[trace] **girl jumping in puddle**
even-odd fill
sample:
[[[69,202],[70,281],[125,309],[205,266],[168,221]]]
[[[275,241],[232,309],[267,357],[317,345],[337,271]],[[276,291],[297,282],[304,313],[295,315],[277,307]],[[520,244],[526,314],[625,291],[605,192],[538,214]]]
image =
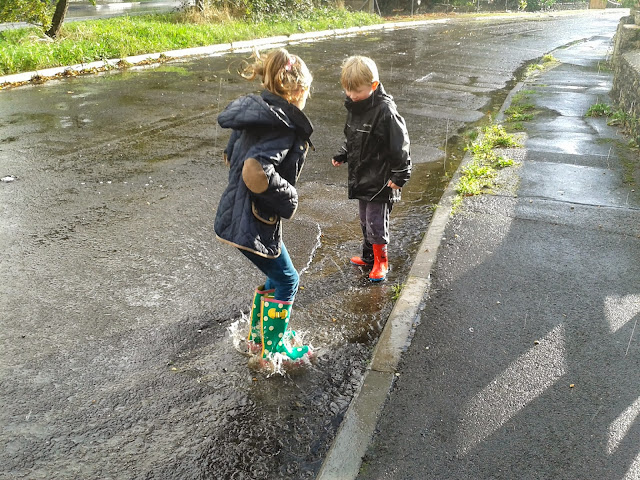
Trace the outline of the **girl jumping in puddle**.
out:
[[[298,204],[298,195],[295,186],[309,148],[313,126],[303,111],[310,91],[312,75],[301,58],[283,49],[276,49],[265,55],[256,55],[255,61],[244,70],[243,76],[250,80],[260,77],[264,89],[260,95],[252,94],[240,97],[229,104],[218,117],[220,127],[233,129],[223,156],[230,168],[228,184],[223,193],[217,210],[214,227],[218,239],[235,247],[255,265],[266,277],[264,285],[257,287],[254,294],[248,343],[252,351],[261,354],[262,359],[272,359],[275,354],[283,355],[285,360],[299,361],[311,354],[310,346],[299,344],[294,331],[289,328],[290,314],[299,283],[299,276],[292,263],[282,238],[282,219],[292,219]]]

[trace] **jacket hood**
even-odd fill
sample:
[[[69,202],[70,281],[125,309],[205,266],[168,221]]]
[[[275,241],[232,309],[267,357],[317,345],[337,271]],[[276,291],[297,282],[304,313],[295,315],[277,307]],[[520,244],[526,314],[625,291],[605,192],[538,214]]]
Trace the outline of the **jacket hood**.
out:
[[[363,100],[355,102],[348,97],[346,97],[344,104],[346,109],[355,113],[360,113],[382,102],[391,103],[393,102],[393,97],[386,92],[381,82],[371,96]]]
[[[313,132],[313,126],[308,118],[299,108],[285,100],[285,99],[266,90],[261,93],[261,96],[266,103],[270,105],[272,109],[280,115],[283,115],[288,118],[298,135],[308,140]]]
[[[239,130],[254,127],[288,128],[294,130],[301,136],[308,139],[313,131],[313,126],[304,113],[284,99],[267,91],[263,91],[261,95],[250,94],[239,98],[231,102],[218,116],[218,122],[221,127]]]

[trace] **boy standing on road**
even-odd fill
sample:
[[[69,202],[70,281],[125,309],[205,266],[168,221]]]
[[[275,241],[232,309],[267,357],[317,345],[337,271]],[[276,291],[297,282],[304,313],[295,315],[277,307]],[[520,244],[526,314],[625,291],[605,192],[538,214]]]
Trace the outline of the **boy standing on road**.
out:
[[[388,271],[387,246],[389,242],[389,217],[393,204],[401,199],[401,188],[409,179],[411,172],[410,144],[405,121],[398,113],[392,97],[386,93],[380,82],[376,63],[368,57],[352,56],[343,62],[340,81],[346,95],[345,106],[348,112],[344,133],[346,140],[339,154],[331,160],[334,167],[348,162],[348,198],[359,200],[359,214],[363,237],[362,256],[355,256],[350,259],[351,263],[361,266],[373,266],[368,279],[375,282],[384,280]]]

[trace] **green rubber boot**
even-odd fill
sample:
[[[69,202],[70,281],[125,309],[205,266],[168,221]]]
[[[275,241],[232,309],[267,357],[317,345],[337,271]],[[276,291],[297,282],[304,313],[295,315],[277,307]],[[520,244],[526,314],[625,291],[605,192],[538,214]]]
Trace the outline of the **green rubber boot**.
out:
[[[309,346],[305,345],[291,347],[286,344],[290,341],[282,341],[288,339],[288,325],[293,301],[281,301],[266,297],[262,297],[261,328],[263,342],[262,345],[262,358],[267,359],[275,353],[283,354],[291,360],[300,360],[310,352]]]
[[[275,289],[265,290],[265,286],[263,285],[256,288],[253,300],[250,316],[250,320],[251,322],[248,336],[247,337],[247,341],[249,345],[249,349],[256,352],[261,350],[262,336],[261,332],[260,315],[262,302],[262,298],[271,294],[275,291]]]

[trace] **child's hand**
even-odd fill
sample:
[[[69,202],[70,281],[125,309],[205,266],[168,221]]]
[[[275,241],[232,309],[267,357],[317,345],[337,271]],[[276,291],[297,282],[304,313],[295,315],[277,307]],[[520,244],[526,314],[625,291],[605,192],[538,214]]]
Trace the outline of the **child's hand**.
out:
[[[389,179],[387,186],[388,186],[393,189],[399,189],[402,188],[398,186],[390,180]]]
[[[334,167],[338,167],[338,166],[342,165],[342,162],[338,162],[334,159],[332,157],[332,163]]]

